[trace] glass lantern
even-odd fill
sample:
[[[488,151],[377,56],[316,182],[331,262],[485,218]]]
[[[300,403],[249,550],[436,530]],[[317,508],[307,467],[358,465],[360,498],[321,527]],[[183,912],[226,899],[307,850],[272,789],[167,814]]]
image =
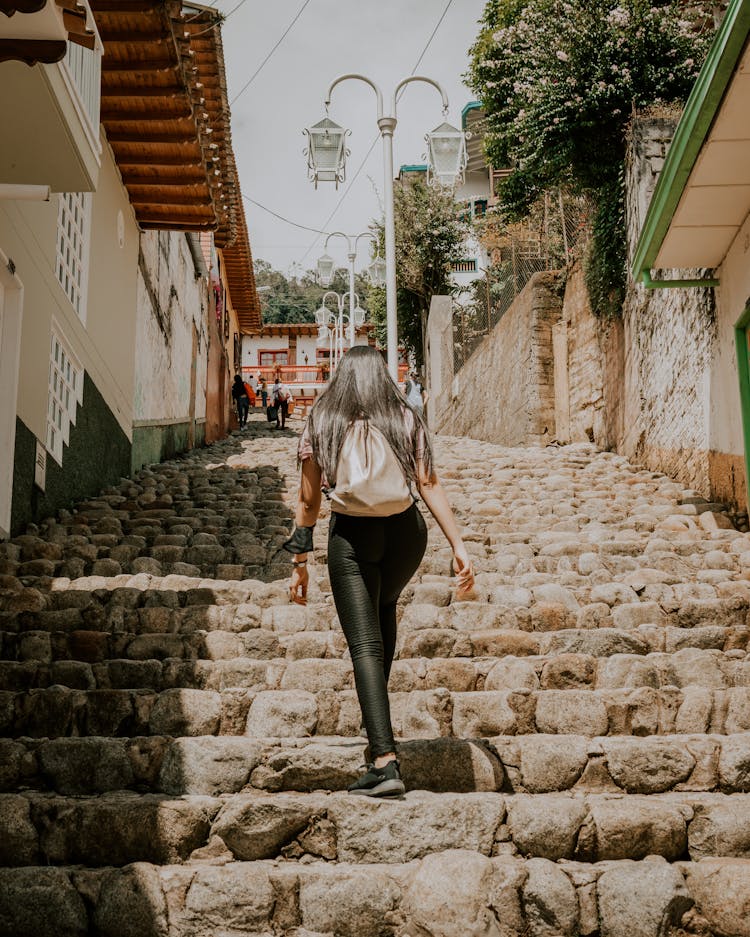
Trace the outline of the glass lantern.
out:
[[[324,344],[328,341],[330,336],[330,332],[327,326],[323,324],[321,324],[318,329],[318,333],[316,341],[316,344]],[[316,320],[318,313],[321,311],[316,312]]]
[[[459,182],[463,182],[467,161],[467,153],[464,132],[444,121],[443,123],[425,136],[428,147],[428,183],[434,185],[452,187]]]
[[[386,263],[379,255],[369,266],[367,269],[368,276],[371,284],[376,287],[384,287],[386,280]]]
[[[324,304],[320,308],[315,311],[315,323],[327,330],[327,324],[330,314],[328,309]],[[319,328],[319,338],[320,336],[320,330]]]
[[[348,152],[345,147],[345,139],[349,131],[341,127],[327,117],[302,132],[307,135],[308,143],[305,153],[308,159],[308,174],[317,189],[318,182],[334,182],[336,186],[345,179],[345,165]]]
[[[325,287],[329,286],[333,278],[335,266],[335,260],[327,254],[323,254],[318,260],[317,265],[317,270],[320,283]]]
[[[355,327],[360,328],[364,324],[366,317],[366,310],[361,307],[358,304],[353,311],[353,316]]]

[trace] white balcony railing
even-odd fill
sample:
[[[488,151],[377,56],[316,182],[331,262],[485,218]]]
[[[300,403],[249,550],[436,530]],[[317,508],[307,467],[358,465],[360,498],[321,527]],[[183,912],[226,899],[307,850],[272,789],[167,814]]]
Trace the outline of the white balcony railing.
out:
[[[98,47],[92,50],[68,41],[67,53],[61,65],[67,77],[78,95],[86,122],[96,149],[99,147],[100,100],[101,86],[101,51]]]

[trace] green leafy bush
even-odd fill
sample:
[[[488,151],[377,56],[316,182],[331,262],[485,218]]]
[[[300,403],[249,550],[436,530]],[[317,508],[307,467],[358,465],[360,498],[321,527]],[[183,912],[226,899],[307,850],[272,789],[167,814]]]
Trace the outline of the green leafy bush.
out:
[[[544,190],[557,186],[593,193],[599,204],[588,266],[593,308],[600,314],[611,313],[615,298],[624,288],[625,258],[621,184],[626,129],[634,110],[654,103],[683,101],[688,95],[705,56],[713,32],[712,3],[687,3],[672,0],[490,0],[486,7],[479,36],[471,51],[470,83],[488,113],[485,144],[491,164],[514,169],[498,192],[507,212],[520,218]]]

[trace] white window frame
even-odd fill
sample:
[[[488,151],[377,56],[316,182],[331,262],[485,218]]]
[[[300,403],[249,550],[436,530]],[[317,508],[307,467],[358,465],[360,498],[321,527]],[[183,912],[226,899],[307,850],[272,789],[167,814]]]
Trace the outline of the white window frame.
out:
[[[90,193],[60,193],[56,237],[55,271],[58,281],[81,322],[86,325],[91,233],[92,198]],[[75,222],[74,213],[70,210],[76,202],[79,208],[79,223]]]
[[[76,422],[77,406],[82,403],[83,393],[84,371],[55,319],[52,320],[49,368],[49,384],[46,427],[45,447],[60,467],[63,461],[63,446],[69,443],[70,425]]]

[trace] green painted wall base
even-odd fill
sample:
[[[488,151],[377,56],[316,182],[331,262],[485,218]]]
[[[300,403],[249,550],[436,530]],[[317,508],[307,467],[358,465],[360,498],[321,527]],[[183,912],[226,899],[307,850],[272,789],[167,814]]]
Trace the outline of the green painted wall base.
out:
[[[83,404],[77,408],[76,425],[71,425],[69,444],[63,447],[63,463],[60,467],[49,454],[47,460],[45,492],[40,491],[34,484],[34,468],[36,448],[36,438],[29,428],[17,416],[16,427],[11,525],[11,535],[18,535],[27,524],[54,515],[60,508],[69,508],[76,502],[98,494],[104,487],[114,484],[130,474],[131,446],[130,442],[87,372],[84,377]]]
[[[165,425],[151,425],[134,427],[131,462],[131,470],[134,474],[146,465],[155,464],[188,450],[189,421]],[[195,423],[195,447],[203,446],[205,442],[205,423]]]

